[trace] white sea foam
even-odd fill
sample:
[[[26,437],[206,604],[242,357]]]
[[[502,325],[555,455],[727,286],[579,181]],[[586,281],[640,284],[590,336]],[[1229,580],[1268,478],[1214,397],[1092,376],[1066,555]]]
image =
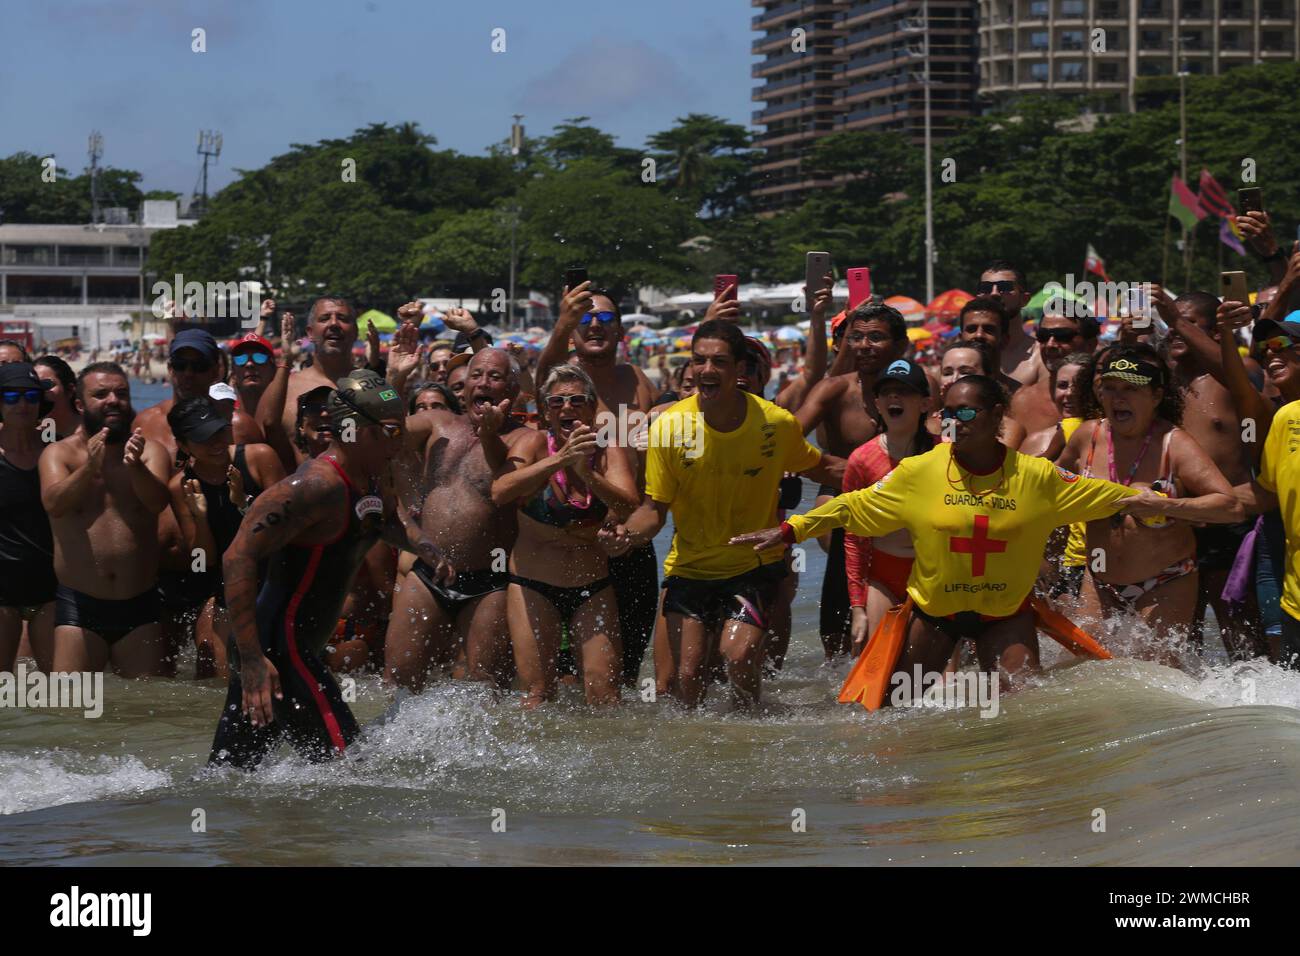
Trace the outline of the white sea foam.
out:
[[[45,750],[28,754],[0,753],[0,815],[23,812],[70,803],[139,794],[168,785],[171,779],[167,773],[149,768],[136,757],[88,756],[67,751]]]

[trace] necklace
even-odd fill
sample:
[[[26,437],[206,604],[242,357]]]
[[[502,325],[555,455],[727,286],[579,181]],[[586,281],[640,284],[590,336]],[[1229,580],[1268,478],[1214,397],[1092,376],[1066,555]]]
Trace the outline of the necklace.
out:
[[[946,478],[950,487],[957,491],[963,491],[982,501],[983,498],[1000,490],[1005,481],[1005,455],[999,467],[999,482],[991,488],[981,492],[976,492],[971,486],[968,479],[975,475],[967,471],[957,462],[955,453],[950,453],[949,460],[946,470]],[[953,481],[952,468],[956,462],[958,472],[957,481]],[[963,472],[968,480],[963,482]]]
[[[1153,419],[1142,445],[1130,468],[1126,477],[1122,484],[1126,486],[1130,485],[1140,465],[1149,446],[1155,427],[1155,420]],[[1108,451],[1108,465],[1110,481],[1118,483],[1114,452],[1113,432],[1108,421],[1107,425]]]

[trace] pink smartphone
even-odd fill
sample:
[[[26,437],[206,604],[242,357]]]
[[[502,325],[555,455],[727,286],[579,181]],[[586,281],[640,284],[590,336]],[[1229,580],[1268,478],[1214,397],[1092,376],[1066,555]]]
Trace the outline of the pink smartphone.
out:
[[[714,291],[715,297],[729,287],[731,287],[731,292],[726,296],[727,300],[734,301],[738,301],[738,275],[732,275],[720,274],[715,276],[714,285]]]
[[[866,267],[855,267],[847,269],[848,297],[847,310],[851,311],[871,297],[870,270]]]

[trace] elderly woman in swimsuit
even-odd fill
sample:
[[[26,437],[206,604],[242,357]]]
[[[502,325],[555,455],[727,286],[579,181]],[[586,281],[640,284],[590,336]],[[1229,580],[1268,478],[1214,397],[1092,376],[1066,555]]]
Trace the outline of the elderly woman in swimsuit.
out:
[[[1137,344],[1106,349],[1075,380],[1080,412],[1086,421],[1076,429],[1057,463],[1064,468],[1175,498],[1167,515],[1143,520],[1130,514],[1088,522],[1086,544],[1089,564],[1105,618],[1112,620],[1136,614],[1153,630],[1157,644],[1139,656],[1176,666],[1175,640],[1187,637],[1196,607],[1198,580],[1192,523],[1229,523],[1241,520],[1242,509],[1226,479],[1193,437],[1178,427],[1181,409],[1178,391],[1172,387],[1166,365],[1151,346]]]
[[[519,501],[519,532],[510,558],[507,612],[517,671],[525,690],[524,706],[533,707],[554,696],[561,629],[566,626],[580,663],[588,704],[618,703],[622,654],[615,597],[609,573],[607,553],[596,537],[606,520],[624,522],[639,504],[633,460],[625,449],[598,446],[593,426],[597,410],[596,390],[589,376],[578,366],[558,365],[552,369],[539,392],[548,428],[520,441],[492,484],[493,504]]]

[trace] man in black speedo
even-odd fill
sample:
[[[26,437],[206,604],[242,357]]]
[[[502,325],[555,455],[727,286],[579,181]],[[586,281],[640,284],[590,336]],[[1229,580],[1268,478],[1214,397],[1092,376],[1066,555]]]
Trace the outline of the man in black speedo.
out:
[[[320,456],[304,462],[294,474],[262,493],[251,506],[223,562],[226,595],[235,641],[231,655],[230,686],[208,763],[254,769],[283,736],[309,760],[320,761],[341,753],[358,734],[358,726],[320,654],[335,629],[346,597],[367,550],[380,538],[415,552],[449,584],[455,577],[450,565],[430,540],[400,518],[388,468],[402,447],[406,416],[401,396],[376,373],[361,369],[340,380],[328,401],[332,430],[329,446]],[[258,561],[269,561],[266,584],[257,596]]]

